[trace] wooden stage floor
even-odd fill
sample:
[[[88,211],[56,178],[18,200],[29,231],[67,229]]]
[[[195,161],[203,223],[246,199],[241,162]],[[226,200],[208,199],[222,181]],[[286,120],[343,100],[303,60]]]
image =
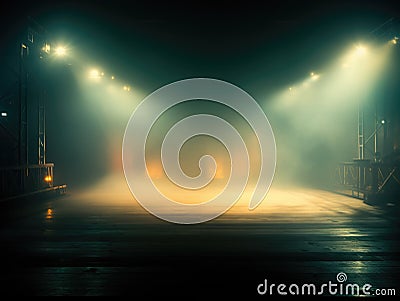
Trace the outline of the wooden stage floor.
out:
[[[241,202],[224,215],[212,221],[196,225],[176,225],[159,220],[146,212],[131,198],[126,186],[108,180],[84,192],[70,192],[65,196],[55,199],[36,199],[2,206],[0,235],[2,258],[1,288],[3,295],[118,295],[144,298],[169,296],[196,299],[223,297],[263,298],[257,291],[258,286],[267,279],[268,284],[286,284],[286,293],[290,285],[314,284],[318,288],[330,281],[339,285],[336,274],[345,273],[348,279],[343,284],[371,285],[370,293],[375,295],[381,292],[399,294],[400,258],[398,204],[375,206],[365,204],[360,200],[321,190],[291,187],[272,187],[265,201],[255,211],[249,212],[245,202]],[[279,295],[277,291],[272,289],[272,295]],[[324,290],[323,295],[332,295]]]

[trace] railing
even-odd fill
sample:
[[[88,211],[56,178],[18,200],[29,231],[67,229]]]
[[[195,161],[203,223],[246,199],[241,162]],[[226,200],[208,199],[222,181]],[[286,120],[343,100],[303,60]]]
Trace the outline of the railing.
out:
[[[380,195],[388,195],[400,192],[400,177],[399,173],[400,169],[398,165],[393,163],[387,164],[380,162],[374,162],[370,160],[354,160],[354,162],[344,162],[338,165],[336,169],[334,179],[336,187],[340,190],[349,192],[354,197],[365,199],[370,199],[378,197]]]
[[[53,187],[53,173],[54,163],[46,163],[48,164],[32,165],[22,166],[6,167],[0,168],[0,198],[36,191],[47,188]]]
[[[345,191],[349,191],[353,197],[365,199],[371,189],[371,178],[370,160],[354,160],[354,162],[344,162],[339,164],[336,170],[335,175],[335,181],[338,188]]]

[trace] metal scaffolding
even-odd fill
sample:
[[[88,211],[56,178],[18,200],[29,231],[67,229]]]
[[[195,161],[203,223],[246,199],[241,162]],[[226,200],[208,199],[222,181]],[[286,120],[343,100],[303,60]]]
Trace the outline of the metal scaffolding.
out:
[[[13,153],[16,144],[17,154],[14,158],[9,155],[0,168],[1,181],[0,182],[0,197],[8,197],[14,194],[16,195],[53,187],[53,171],[54,163],[46,163],[46,110],[45,112],[46,94],[43,81],[45,77],[43,70],[43,61],[49,53],[49,48],[46,39],[46,31],[32,19],[28,19],[28,23],[26,35],[19,44],[18,61],[18,83],[16,100],[14,104],[16,108],[15,123],[0,121],[2,132],[5,136],[3,137],[5,142],[3,147],[6,148],[8,153]],[[35,113],[36,107],[37,103],[37,128],[32,113]],[[33,145],[32,135],[37,136],[37,148]]]
[[[29,162],[28,132],[28,83],[29,77],[27,65],[27,61],[29,54],[29,47],[24,43],[20,43],[20,53],[19,62],[20,66],[19,73],[19,99],[18,103],[19,107],[19,118],[18,122],[19,126],[18,147],[18,166],[27,166]],[[21,187],[24,187],[24,174],[28,177],[28,169],[26,169],[25,173],[21,173]]]
[[[46,164],[46,115],[45,108],[46,92],[44,91],[39,95],[38,104],[38,164],[40,165],[42,164]]]
[[[335,174],[335,181],[339,186],[341,190],[350,190],[352,196],[366,200],[372,200],[377,199],[383,195],[387,196],[393,192],[400,190],[400,158],[393,160],[388,159],[394,151],[393,149],[388,150],[386,147],[386,142],[391,122],[387,120],[382,112],[379,113],[378,100],[375,100],[373,109],[366,113],[366,104],[359,103],[357,115],[357,145],[358,157],[351,162],[342,162],[337,168]],[[385,41],[398,41],[397,31],[398,21],[392,17],[370,33],[376,38]],[[390,182],[397,186],[395,188],[389,186]]]

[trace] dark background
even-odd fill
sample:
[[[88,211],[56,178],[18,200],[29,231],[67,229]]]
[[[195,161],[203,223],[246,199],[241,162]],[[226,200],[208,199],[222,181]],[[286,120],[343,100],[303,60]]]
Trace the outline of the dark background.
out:
[[[379,39],[370,33],[390,18],[399,18],[400,6],[393,1],[352,1],[329,2],[321,1],[270,1],[263,3],[248,1],[231,2],[225,1],[168,1],[164,2],[146,1],[53,1],[30,2],[18,4],[1,3],[1,48],[0,52],[1,70],[1,95],[11,94],[15,98],[17,79],[19,43],[25,38],[28,16],[45,28],[48,39],[66,41],[72,50],[81,55],[81,60],[70,65],[68,61],[55,67],[43,67],[42,75],[36,75],[32,83],[45,84],[48,93],[47,120],[48,161],[55,162],[56,181],[78,187],[91,183],[110,171],[109,141],[105,137],[110,125],[105,120],[104,113],[92,114],[97,108],[84,103],[79,86],[79,81],[75,75],[77,64],[97,61],[106,70],[116,70],[119,77],[134,84],[145,95],[168,83],[190,77],[210,77],[222,79],[237,85],[248,92],[256,99],[265,99],[265,95],[283,88],[300,79],[312,69],[318,70],[354,40],[368,38]],[[309,151],[301,160],[308,161],[306,168],[295,173],[296,177],[306,171],[307,176],[301,178],[310,184],[318,182],[322,174],[309,174],[315,165],[321,165],[322,159],[311,162],[321,148]],[[392,90],[385,104],[386,110],[394,119],[398,118],[398,91]],[[397,69],[394,64],[386,87],[393,90],[396,84]],[[117,136],[121,136],[125,120],[121,119],[115,128]],[[2,165],[11,165],[12,156],[3,156]],[[355,141],[343,138],[343,142],[338,141],[338,147]],[[3,139],[1,148],[5,150],[10,143]],[[348,153],[349,160],[354,157],[354,153]],[[32,133],[31,144],[36,141]],[[297,153],[301,158],[305,153]]]

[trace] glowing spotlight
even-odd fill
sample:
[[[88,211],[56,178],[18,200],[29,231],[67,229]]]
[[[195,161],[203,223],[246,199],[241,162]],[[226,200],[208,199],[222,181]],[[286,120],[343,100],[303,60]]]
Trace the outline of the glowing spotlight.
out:
[[[50,175],[46,175],[44,178],[44,180],[47,184],[48,183],[52,181],[52,177]]]
[[[52,219],[54,214],[53,210],[54,209],[48,208],[46,214],[46,219]]]
[[[124,87],[123,85],[123,90],[126,91],[128,91],[128,93],[131,89],[131,87],[127,85],[125,85]]]
[[[101,72],[97,69],[91,69],[89,72],[89,78],[94,80],[98,80],[102,77],[104,76],[104,72]]]
[[[1,117],[7,117],[8,115],[8,113],[6,112],[1,112]]]
[[[100,76],[100,72],[96,69],[92,69],[91,71],[90,69],[89,76],[91,78],[99,78]]]
[[[355,50],[355,54],[359,57],[365,56],[367,52],[367,48],[365,46],[361,45],[357,45]]]
[[[311,72],[310,75],[311,79],[314,81],[319,79],[320,75],[313,72]]]
[[[112,75],[111,78],[111,80],[115,80],[115,76]]]
[[[50,44],[47,43],[46,42],[42,48],[42,51],[48,54],[50,53],[51,48]]]
[[[62,57],[66,55],[67,53],[67,49],[63,46],[57,46],[55,49],[55,55],[59,57]]]
[[[390,43],[394,45],[398,44],[399,40],[398,42],[399,39],[396,35],[391,41],[390,39]]]
[[[385,124],[386,121],[383,119],[381,120],[381,124]]]

